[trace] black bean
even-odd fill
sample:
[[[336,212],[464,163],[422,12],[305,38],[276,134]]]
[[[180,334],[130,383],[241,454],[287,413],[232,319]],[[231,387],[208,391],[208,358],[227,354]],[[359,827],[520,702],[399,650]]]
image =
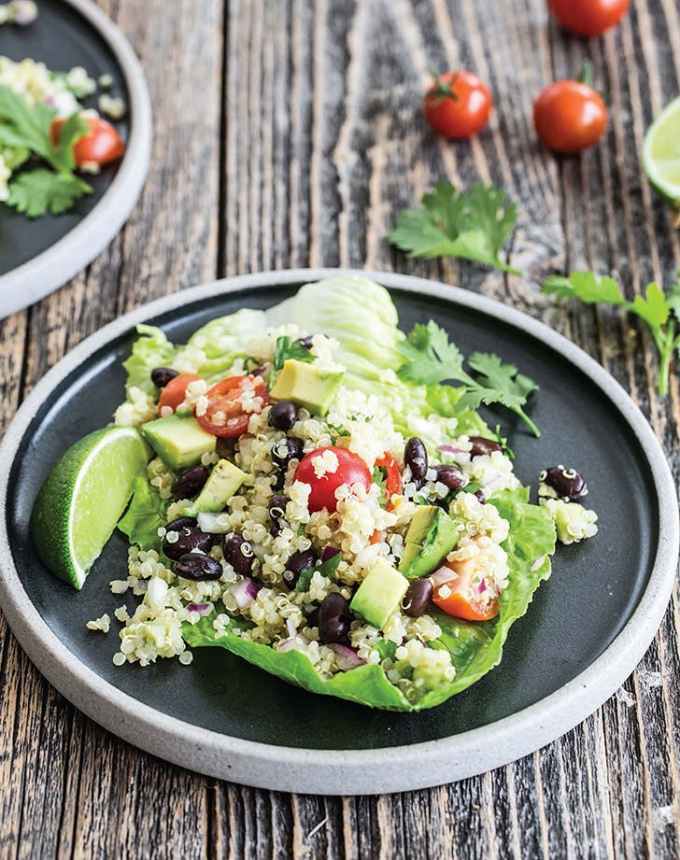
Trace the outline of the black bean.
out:
[[[334,592],[327,595],[319,606],[318,619],[319,639],[322,644],[347,641],[351,621],[349,611],[349,605],[346,599],[339,594]]]
[[[474,492],[475,497],[481,502],[479,503],[485,504],[487,500],[486,494],[480,489],[479,489]]]
[[[575,501],[584,498],[588,493],[588,488],[584,477],[573,469],[566,468],[561,465],[543,470],[539,476],[539,481],[546,484],[554,490],[560,498],[571,501]]]
[[[479,436],[471,436],[469,439],[471,446],[470,454],[472,458],[482,455],[488,455],[497,451],[502,451],[502,446],[497,442],[487,438]]]
[[[286,522],[285,518],[286,510],[286,506],[289,500],[287,496],[279,494],[275,494],[270,499],[268,508],[271,522],[270,528],[270,532],[275,538],[286,526]]]
[[[173,496],[177,499],[186,499],[191,498],[199,494],[208,479],[210,472],[208,467],[202,465],[198,465],[190,468],[181,473],[174,483],[173,488]]]
[[[223,552],[225,560],[231,565],[237,574],[245,577],[250,575],[254,562],[254,556],[251,544],[244,539],[241,535],[234,533],[230,533],[224,536],[223,545]]]
[[[306,626],[310,628],[314,627],[318,627],[319,621],[319,608],[315,607],[307,614],[306,619]]]
[[[286,468],[291,459],[301,459],[304,451],[304,440],[298,437],[289,436],[274,443],[272,450],[272,459],[275,464],[282,468]]]
[[[286,569],[283,574],[283,578],[289,589],[294,587],[301,573],[315,564],[316,560],[316,555],[314,551],[310,549],[303,551],[299,551],[291,555],[286,562]]]
[[[236,451],[237,438],[219,437],[218,436],[216,444],[216,452],[220,458],[233,459]]]
[[[322,550],[320,558],[322,562],[325,562],[339,554],[341,552],[338,548],[331,546],[327,546]]]
[[[163,388],[173,379],[179,375],[179,372],[173,369],[165,367],[157,367],[152,370],[150,374],[151,379],[154,385],[159,388]]]
[[[184,527],[180,529],[174,529],[167,528],[165,532],[170,531],[176,532],[180,535],[174,543],[170,543],[166,537],[163,543],[163,551],[168,558],[175,560],[179,560],[182,556],[195,550],[199,550],[204,553],[208,553],[212,547],[214,538],[213,535],[203,532],[197,527],[192,528]]]
[[[409,467],[413,481],[417,484],[422,483],[428,470],[428,458],[425,446],[421,439],[414,437],[408,440],[405,446],[404,455],[404,460],[405,466]]]
[[[197,526],[196,518],[185,516],[176,519],[165,526],[166,531],[176,531],[180,532],[184,529],[191,529]]]
[[[437,473],[436,480],[445,485],[450,490],[454,491],[459,490],[466,486],[468,482],[467,476],[461,471],[454,466],[450,465],[437,465],[433,467]]]
[[[283,431],[287,431],[291,429],[297,420],[297,407],[291,400],[282,400],[272,405],[269,414],[269,424],[274,428]]]
[[[296,344],[304,348],[304,349],[311,350],[313,343],[313,335],[310,335],[296,340]]]
[[[402,602],[402,608],[405,613],[411,617],[420,617],[425,613],[429,605],[433,591],[433,587],[430,579],[417,579],[410,584]]]
[[[178,576],[195,581],[199,581],[218,580],[222,575],[223,571],[220,562],[207,555],[203,555],[195,553],[189,553],[182,556],[174,565],[174,571]]]

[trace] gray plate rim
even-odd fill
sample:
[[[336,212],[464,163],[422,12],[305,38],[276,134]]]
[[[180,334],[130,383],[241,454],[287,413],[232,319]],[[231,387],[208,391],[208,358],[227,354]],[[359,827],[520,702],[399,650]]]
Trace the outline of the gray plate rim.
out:
[[[672,475],[660,444],[646,420],[620,385],[581,349],[540,322],[488,298],[451,286],[401,274],[335,269],[301,269],[238,276],[180,292],[148,304],[117,319],[79,344],[38,383],[21,407],[7,431],[0,450],[0,488],[6,489],[13,459],[32,418],[53,389],[97,349],[147,319],[198,300],[242,290],[301,283],[339,274],[367,276],[388,287],[435,297],[479,311],[521,329],[551,347],[591,378],[611,401],[637,437],[649,464],[659,502],[659,533],[655,562],[647,587],[627,624],[603,654],[576,678],[543,700],[495,723],[440,740],[377,750],[329,751],[283,747],[232,738],[165,715],[114,688],[71,654],[44,622],[24,590],[11,557],[7,531],[6,490],[0,495],[0,604],[17,639],[40,671],[70,702],[112,733],[152,754],[193,770],[237,783],[276,790],[316,794],[373,794],[407,791],[456,781],[506,764],[532,752],[560,737],[602,705],[633,671],[650,644],[663,617],[673,589],[680,540],[677,497]]]
[[[129,42],[120,29],[90,0],[62,0],[77,11],[95,28],[110,47],[125,77],[128,89],[129,109],[132,120],[126,154],[115,177],[94,209],[63,237],[37,256],[0,277],[0,319],[32,304],[58,288],[83,269],[99,254],[117,233],[129,215],[141,192],[149,168],[152,136],[152,114],[150,97],[142,68]]]

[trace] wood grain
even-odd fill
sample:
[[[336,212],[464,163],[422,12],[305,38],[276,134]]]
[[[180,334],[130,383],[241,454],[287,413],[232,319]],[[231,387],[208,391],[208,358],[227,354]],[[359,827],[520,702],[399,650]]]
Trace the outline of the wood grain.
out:
[[[101,0],[100,5],[127,31],[144,64],[154,100],[156,127],[153,167],[141,200],[121,235],[83,274],[49,299],[0,323],[0,421],[4,426],[34,382],[75,343],[116,316],[152,298],[219,275],[307,265],[342,265],[390,269],[443,279],[512,304],[567,334],[597,359],[630,391],[665,444],[675,475],[680,476],[680,392],[675,378],[666,403],[655,397],[656,357],[644,330],[605,311],[554,307],[539,294],[540,278],[554,269],[585,267],[619,274],[631,297],[651,279],[668,280],[680,263],[680,240],[668,214],[642,177],[638,157],[644,130],[680,87],[680,9],[674,0],[637,0],[621,28],[592,43],[571,39],[548,20],[544,0],[160,0]],[[654,643],[627,685],[595,715],[549,747],[506,768],[447,787],[380,798],[322,798],[284,795],[235,786],[175,769],[116,740],[73,709],[36,673],[0,620],[0,857],[312,857],[387,858],[680,857],[680,610],[677,592]],[[502,184],[520,205],[512,257],[531,277],[521,280],[452,261],[408,261],[383,240],[399,208],[410,204],[442,175],[466,185],[478,179]],[[606,141],[580,159],[557,161],[538,146],[531,126],[531,101],[545,82],[575,74],[587,58],[612,110]],[[461,65],[473,68],[493,87],[497,107],[490,128],[471,144],[445,144],[423,128],[419,101],[430,70]]]

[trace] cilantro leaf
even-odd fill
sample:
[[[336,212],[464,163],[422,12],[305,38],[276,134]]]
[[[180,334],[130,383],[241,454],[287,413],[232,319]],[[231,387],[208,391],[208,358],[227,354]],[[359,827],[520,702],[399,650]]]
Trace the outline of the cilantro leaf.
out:
[[[50,128],[55,112],[44,104],[40,102],[32,106],[21,96],[6,86],[0,86],[0,122],[4,127],[2,141],[14,146],[24,146],[49,162],[54,149],[50,137]]]
[[[508,272],[519,273],[500,259],[500,253],[508,240],[516,223],[517,214],[515,205],[501,188],[477,184],[465,191],[457,191],[451,183],[445,180],[439,182],[432,191],[423,196],[421,208],[401,211],[395,227],[388,236],[388,240],[411,256],[428,258],[450,256],[462,258]]]
[[[680,336],[677,332],[677,323],[680,319],[680,282],[676,282],[667,293],[655,282],[648,284],[643,295],[637,295],[632,302],[627,301],[619,285],[612,277],[598,276],[591,272],[576,272],[566,276],[552,276],[545,281],[542,288],[544,293],[567,299],[574,298],[588,304],[602,304],[615,306],[635,315],[646,324],[659,353],[659,369],[658,390],[661,397],[667,395],[671,361],[674,349],[680,350]]]
[[[92,192],[92,187],[79,178],[69,173],[58,173],[42,168],[19,173],[9,186],[9,196],[7,203],[30,218],[34,218],[49,212],[56,215],[64,212],[71,208],[77,199]]]
[[[540,436],[540,429],[526,414],[523,409],[529,396],[537,387],[533,380],[519,373],[515,366],[503,363],[499,357],[492,354],[474,353],[469,360],[470,367],[479,375],[479,379],[473,378],[464,368],[462,355],[457,347],[449,341],[447,333],[431,320],[427,325],[417,324],[399,348],[405,361],[397,373],[401,379],[418,384],[435,385],[446,380],[462,383],[463,394],[457,397],[456,404],[458,409],[477,409],[482,405],[500,404],[511,410],[522,419],[536,436]]]
[[[74,143],[89,132],[89,127],[87,122],[80,113],[75,113],[68,117],[60,128],[58,142],[52,146],[52,152],[49,161],[57,170],[71,172],[75,168]]]
[[[285,360],[292,359],[304,362],[313,362],[315,357],[310,350],[306,348],[298,341],[286,336],[279,336],[276,341],[273,362],[275,370],[282,370]]]
[[[575,298],[589,304],[598,303],[604,303],[614,305],[626,305],[626,300],[617,282],[609,276],[598,276],[591,272],[574,272],[567,277],[563,276],[551,276],[543,282],[543,293],[555,295],[560,298],[568,299]]]
[[[447,333],[432,320],[426,324],[416,324],[406,339],[399,344],[399,350],[406,361],[399,370],[399,375],[403,380],[423,384],[434,384],[449,378],[464,381],[469,380],[463,369],[463,356],[455,345],[449,342]]]
[[[338,552],[319,565],[320,566],[311,565],[303,569],[298,578],[295,587],[295,592],[306,592],[309,588],[310,583],[314,573],[318,571],[323,576],[334,580],[334,578],[343,556]]]

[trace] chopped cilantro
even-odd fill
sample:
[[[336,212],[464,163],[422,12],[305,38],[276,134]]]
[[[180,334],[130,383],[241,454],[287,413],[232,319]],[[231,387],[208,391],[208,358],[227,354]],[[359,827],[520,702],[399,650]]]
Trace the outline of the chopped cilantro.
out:
[[[446,180],[438,182],[433,191],[423,196],[420,208],[401,211],[395,227],[388,236],[389,241],[411,256],[428,258],[450,256],[462,258],[508,272],[518,273],[499,257],[516,224],[517,214],[515,205],[501,188],[477,184],[465,191],[458,191]]]
[[[42,168],[38,168],[19,173],[9,186],[9,196],[7,203],[30,218],[34,218],[49,212],[56,215],[69,210],[77,199],[86,194],[91,193],[92,189],[88,184],[73,174],[65,173],[58,173]]]
[[[309,589],[309,585],[315,572],[319,572],[323,576],[329,578],[334,579],[338,568],[342,558],[341,554],[337,553],[322,563],[318,566],[311,565],[303,570],[300,574],[295,587],[295,592],[305,592]]]
[[[273,362],[275,370],[282,370],[285,360],[292,359],[304,362],[313,362],[315,358],[311,351],[295,340],[287,336],[279,336],[276,341]]]

